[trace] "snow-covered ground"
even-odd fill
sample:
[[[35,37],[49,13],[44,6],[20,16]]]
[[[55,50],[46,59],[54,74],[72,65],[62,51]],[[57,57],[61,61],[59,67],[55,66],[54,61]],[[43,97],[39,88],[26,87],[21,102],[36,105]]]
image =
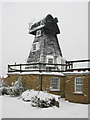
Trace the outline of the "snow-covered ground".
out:
[[[20,99],[17,97],[12,97],[5,95],[4,96],[0,96],[0,111],[1,109],[1,99],[2,101],[2,117],[5,118],[88,118],[88,105],[86,104],[79,104],[73,103],[66,101],[65,100],[61,98],[60,101],[60,106],[59,108],[54,106],[54,107],[45,108],[41,108],[33,107],[31,106],[30,102],[26,102],[21,99]],[[1,113],[0,115],[1,117]]]
[[[1,120],[2,116],[2,97],[0,95],[0,120]]]

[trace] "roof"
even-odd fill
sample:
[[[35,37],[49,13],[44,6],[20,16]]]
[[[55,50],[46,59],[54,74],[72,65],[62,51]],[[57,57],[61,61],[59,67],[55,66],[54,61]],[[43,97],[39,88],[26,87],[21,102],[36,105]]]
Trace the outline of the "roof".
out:
[[[57,24],[58,20],[55,16],[55,18],[52,17],[52,15],[48,14],[46,17],[38,22],[34,23],[31,27],[29,33],[31,34],[35,34],[35,32],[39,29],[43,28],[47,28],[54,31],[57,35],[58,33],[59,35],[60,31]]]
[[[22,72],[24,73],[14,72],[15,73],[11,72],[13,73],[8,73],[8,75],[52,75],[61,76],[65,76],[65,74],[61,72]]]

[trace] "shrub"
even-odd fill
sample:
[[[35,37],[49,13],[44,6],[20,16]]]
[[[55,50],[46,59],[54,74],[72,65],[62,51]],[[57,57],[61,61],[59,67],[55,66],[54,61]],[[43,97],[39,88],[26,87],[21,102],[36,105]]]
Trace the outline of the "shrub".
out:
[[[0,88],[0,95],[6,95],[4,94],[9,95],[9,87],[5,87],[3,86],[1,87]]]
[[[50,94],[46,92],[40,91],[30,90],[26,90],[28,91],[23,92],[21,96],[23,98],[21,99],[27,102],[31,102],[31,104],[33,107],[37,107],[44,108],[55,106],[59,107],[59,100],[57,95]]]

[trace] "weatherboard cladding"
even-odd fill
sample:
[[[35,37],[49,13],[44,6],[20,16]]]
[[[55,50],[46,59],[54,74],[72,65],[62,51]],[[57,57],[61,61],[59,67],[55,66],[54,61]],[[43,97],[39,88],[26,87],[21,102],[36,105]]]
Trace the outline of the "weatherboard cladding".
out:
[[[28,63],[33,62],[45,62],[46,58],[47,55],[58,56],[62,56],[62,54],[58,44],[57,45],[58,42],[56,37],[51,36],[43,34],[43,35],[38,38],[35,37],[33,44],[34,43],[39,42],[40,45],[39,50],[32,52],[31,50],[28,58],[28,62],[27,60]],[[40,54],[42,56],[42,60],[40,60]]]
[[[29,55],[28,58],[27,63],[36,62],[44,62],[45,64],[46,60],[46,56],[49,55],[55,56],[54,57],[54,61],[57,61],[55,60],[58,56],[62,57],[62,54],[59,44],[57,37],[57,34],[61,33],[60,32],[57,24],[57,20],[56,18],[54,19],[51,15],[47,15],[44,19],[38,22],[33,24],[30,29],[30,32],[28,33],[32,34],[32,31],[35,32],[34,36],[35,34],[35,37],[33,43],[33,44],[37,43],[35,44],[39,43],[39,49],[35,51],[33,51],[31,50]],[[38,37],[36,36],[36,31],[37,33],[38,27],[40,31],[41,29],[41,35]],[[39,26],[43,25],[43,27],[39,27]]]

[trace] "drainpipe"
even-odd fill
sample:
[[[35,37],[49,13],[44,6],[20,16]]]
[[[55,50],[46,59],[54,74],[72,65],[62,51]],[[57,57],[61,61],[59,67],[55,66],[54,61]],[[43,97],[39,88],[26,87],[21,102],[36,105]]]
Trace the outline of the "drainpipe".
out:
[[[41,92],[42,90],[42,73],[41,75]]]

